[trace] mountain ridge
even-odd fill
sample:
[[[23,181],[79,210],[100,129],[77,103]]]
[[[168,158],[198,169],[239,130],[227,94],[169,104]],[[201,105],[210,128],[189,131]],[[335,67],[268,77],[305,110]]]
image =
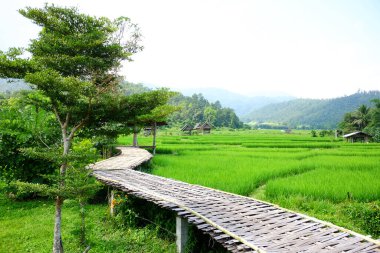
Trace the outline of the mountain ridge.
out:
[[[306,99],[302,98],[274,104],[268,105],[253,111],[242,118],[243,121],[248,122],[270,122],[287,124],[290,127],[321,128],[325,129],[330,128],[336,128],[340,121],[342,120],[345,113],[356,110],[360,105],[364,104],[371,107],[371,100],[373,99],[380,98],[380,91],[360,91],[351,95],[334,98],[322,99]]]
[[[187,96],[190,96],[194,94],[202,94],[205,98],[211,102],[219,101],[223,106],[233,109],[239,117],[247,114],[254,109],[258,109],[264,106],[274,103],[292,100],[296,98],[292,96],[287,94],[282,94],[277,93],[276,96],[272,96],[256,95],[252,96],[244,95],[224,89],[218,88],[189,88],[187,89],[178,89],[181,93]]]

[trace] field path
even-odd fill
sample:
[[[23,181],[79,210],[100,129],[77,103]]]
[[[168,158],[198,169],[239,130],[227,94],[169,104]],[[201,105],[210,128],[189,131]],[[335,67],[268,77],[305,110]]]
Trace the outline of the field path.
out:
[[[151,159],[152,155],[144,149],[121,147],[121,155],[97,163],[92,165],[94,176],[100,181],[130,194],[153,202],[163,207],[174,211],[180,216],[187,219],[189,223],[195,224],[199,229],[211,236],[232,252],[344,252],[367,252],[380,253],[380,242],[329,223],[284,209],[269,203],[221,191],[153,175],[133,170],[137,166]]]

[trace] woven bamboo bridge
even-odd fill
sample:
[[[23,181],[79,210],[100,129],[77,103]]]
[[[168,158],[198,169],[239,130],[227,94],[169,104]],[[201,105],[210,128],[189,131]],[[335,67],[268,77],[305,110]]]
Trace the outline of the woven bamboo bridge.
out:
[[[97,163],[92,166],[94,175],[99,181],[130,194],[155,203],[160,206],[173,211],[177,212],[177,247],[179,252],[183,252],[187,236],[187,223],[193,224],[200,230],[209,235],[231,252],[309,252],[357,252],[380,253],[380,242],[370,238],[323,221],[287,210],[269,203],[205,187],[190,184],[133,170],[133,169],[152,158],[151,154],[144,149],[122,147],[120,155]]]

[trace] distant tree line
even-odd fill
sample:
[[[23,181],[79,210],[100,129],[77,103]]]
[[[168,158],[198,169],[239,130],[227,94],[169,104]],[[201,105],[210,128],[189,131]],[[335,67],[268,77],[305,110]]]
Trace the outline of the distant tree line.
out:
[[[216,127],[242,128],[243,124],[235,113],[233,109],[229,108],[222,107],[221,103],[218,101],[211,103],[200,94],[194,94],[190,97],[179,94],[171,99],[171,104],[181,107],[178,111],[173,113],[169,118],[169,122],[174,125],[175,124],[188,124],[193,125],[199,122],[207,122],[211,124]]]
[[[373,106],[362,105],[358,107],[355,111],[349,112],[345,114],[343,120],[340,124],[340,128],[346,133],[357,131],[363,131],[368,133],[373,136],[375,141],[380,141],[380,99],[374,99],[370,101],[372,102]]]
[[[223,107],[219,101],[212,103],[207,100],[202,94],[194,94],[191,96],[185,96],[179,93],[168,102],[172,105],[178,107],[178,110],[172,113],[168,118],[168,123],[172,126],[180,126],[186,124],[194,125],[199,122],[207,122],[216,127],[242,128],[243,124],[233,109],[229,108]],[[141,84],[136,84],[128,82],[123,82],[122,87],[126,95],[137,94],[153,90]]]

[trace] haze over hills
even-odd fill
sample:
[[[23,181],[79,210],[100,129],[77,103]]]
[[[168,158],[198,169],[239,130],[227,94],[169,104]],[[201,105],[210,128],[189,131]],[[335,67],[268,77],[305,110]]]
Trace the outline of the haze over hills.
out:
[[[233,109],[239,117],[247,114],[253,110],[258,109],[262,107],[270,104],[282,102],[291,100],[296,98],[289,95],[280,93],[275,94],[271,94],[271,96],[262,95],[258,96],[247,96],[232,92],[224,89],[216,88],[193,88],[189,89],[183,89],[179,91],[187,96],[201,93],[205,98],[211,102],[219,101],[224,107],[228,107]]]
[[[31,88],[24,82],[25,81],[19,80],[13,82],[9,82],[5,79],[1,79],[0,77],[0,93],[11,93],[15,91],[22,90],[27,90]]]
[[[336,127],[342,120],[345,113],[353,111],[363,104],[371,106],[371,100],[376,98],[380,99],[380,91],[360,91],[352,95],[329,99],[307,99],[297,98],[284,94],[277,94],[273,97],[269,96],[247,96],[217,88],[194,88],[190,89],[179,90],[186,96],[191,96],[194,94],[201,94],[212,103],[218,100],[223,107],[228,107],[233,109],[243,122],[272,123],[277,123],[291,127],[320,128],[331,129]],[[5,92],[12,92],[23,89],[31,89],[22,81],[8,83],[5,79],[0,79],[0,93]],[[142,84],[136,86],[144,88],[146,85],[150,88],[156,88],[159,86]]]
[[[289,101],[279,103],[271,104],[259,109],[254,110],[242,119],[246,122],[267,122],[282,123],[294,128],[295,127],[305,126],[309,128],[336,128],[340,121],[341,122],[345,113],[356,110],[359,106],[363,104],[371,106],[371,99],[380,99],[380,91],[360,91],[356,93],[348,96],[331,99],[296,99]]]

